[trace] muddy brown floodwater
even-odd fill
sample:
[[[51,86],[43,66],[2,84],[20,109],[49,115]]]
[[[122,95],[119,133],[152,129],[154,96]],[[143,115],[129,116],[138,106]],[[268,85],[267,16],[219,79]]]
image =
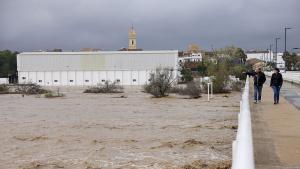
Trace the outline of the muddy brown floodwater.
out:
[[[172,95],[167,98],[156,99],[136,88],[127,88],[123,94],[84,94],[80,88],[64,88],[60,90],[67,95],[63,98],[40,98],[36,96],[0,95],[0,169],[54,169],[58,168],[73,169],[100,169],[118,168],[143,169],[149,168],[154,169],[193,168],[195,164],[200,168],[209,168],[210,163],[215,166],[217,162],[223,165],[230,163],[231,155],[231,143],[236,134],[237,114],[239,107],[240,93],[234,92],[224,97],[224,94],[215,95],[211,102],[207,102],[205,94],[201,99],[186,99],[181,96]]]

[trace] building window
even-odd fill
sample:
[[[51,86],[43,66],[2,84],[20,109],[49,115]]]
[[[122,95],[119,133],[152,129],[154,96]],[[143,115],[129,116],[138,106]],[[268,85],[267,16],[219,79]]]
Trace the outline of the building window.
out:
[[[22,77],[23,80],[27,79],[25,78],[27,77]]]
[[[133,82],[136,82],[136,79],[133,79]]]
[[[89,80],[85,80],[85,82],[89,82]]]
[[[58,82],[58,80],[54,80],[54,82]]]
[[[43,81],[41,80],[37,81],[40,83]]]
[[[117,79],[116,82],[120,82],[120,79]]]
[[[105,82],[104,78],[103,80],[102,78],[102,82]]]
[[[70,82],[73,82],[73,80],[70,80]]]

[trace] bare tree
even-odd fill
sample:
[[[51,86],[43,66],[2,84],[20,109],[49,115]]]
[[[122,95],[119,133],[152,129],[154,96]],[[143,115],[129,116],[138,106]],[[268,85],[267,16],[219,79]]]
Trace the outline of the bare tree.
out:
[[[170,90],[175,79],[173,76],[173,70],[168,68],[157,68],[156,71],[150,74],[150,80],[149,84],[145,85],[144,88],[146,92],[151,94],[155,97],[159,98],[168,96]]]

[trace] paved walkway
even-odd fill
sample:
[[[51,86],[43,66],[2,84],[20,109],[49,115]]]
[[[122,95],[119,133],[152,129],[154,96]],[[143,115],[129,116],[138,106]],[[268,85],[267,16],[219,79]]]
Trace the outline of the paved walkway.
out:
[[[263,102],[259,104],[255,104],[251,103],[252,121],[254,148],[255,161],[256,165],[256,169],[300,169],[300,110],[298,109],[281,96],[280,104],[276,105],[273,105],[273,92],[268,83],[264,86],[263,93]],[[252,92],[250,95],[253,96]],[[253,91],[253,87],[251,91]]]

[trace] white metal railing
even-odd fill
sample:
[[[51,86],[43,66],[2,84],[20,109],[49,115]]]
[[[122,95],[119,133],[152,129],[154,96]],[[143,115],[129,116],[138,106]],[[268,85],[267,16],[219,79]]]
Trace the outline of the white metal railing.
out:
[[[245,87],[242,96],[242,100],[240,103],[240,112],[238,116],[238,127],[236,139],[237,140],[233,141],[232,148],[232,169],[255,169],[254,158],[253,147],[252,128],[251,121],[251,117],[249,101],[249,79],[247,76]]]

